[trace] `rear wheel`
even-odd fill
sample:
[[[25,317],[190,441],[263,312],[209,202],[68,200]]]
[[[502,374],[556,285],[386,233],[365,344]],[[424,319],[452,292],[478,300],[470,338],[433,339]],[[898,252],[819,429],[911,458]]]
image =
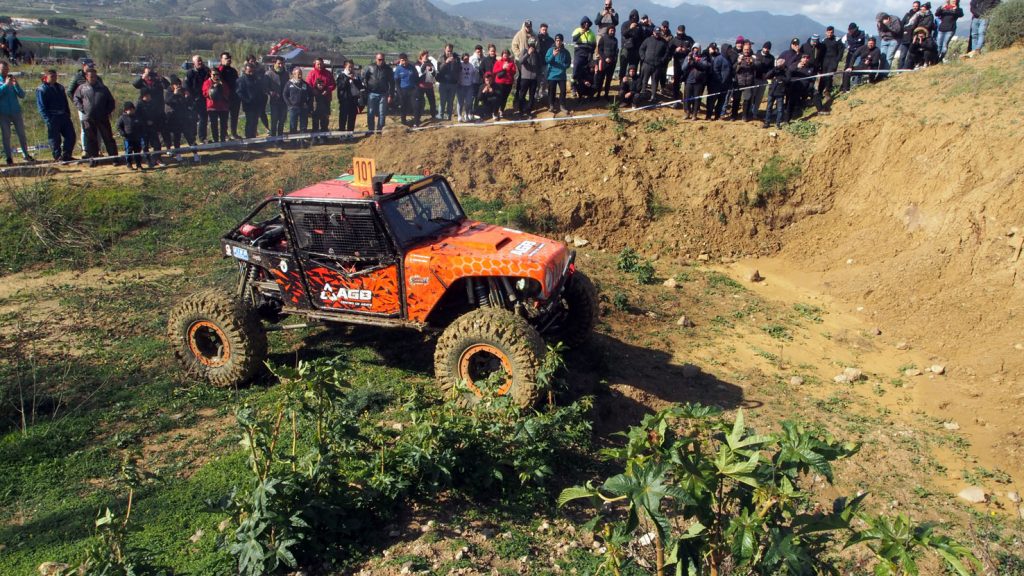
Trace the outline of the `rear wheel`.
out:
[[[576,271],[569,279],[562,296],[563,317],[557,325],[544,333],[544,337],[551,342],[561,342],[571,347],[582,343],[590,334],[595,326],[599,310],[596,288],[591,280],[582,272]]]
[[[267,350],[266,335],[256,313],[242,302],[230,297],[219,291],[212,290],[197,293],[187,297],[171,311],[168,321],[168,335],[174,348],[175,354],[190,374],[221,387],[237,386],[248,381],[260,372]]]
[[[447,394],[456,396],[463,404],[474,404],[485,396],[510,396],[519,407],[528,407],[535,403],[538,394],[536,377],[546,350],[543,340],[534,328],[522,318],[506,310],[494,308],[480,308],[458,318],[440,335],[435,352],[435,375],[441,387]]]

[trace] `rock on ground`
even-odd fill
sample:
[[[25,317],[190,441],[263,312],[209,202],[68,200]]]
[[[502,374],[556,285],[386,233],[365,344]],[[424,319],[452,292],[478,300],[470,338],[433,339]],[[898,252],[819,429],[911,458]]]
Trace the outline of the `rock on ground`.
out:
[[[961,499],[969,503],[974,504],[984,503],[988,501],[988,495],[985,490],[986,489],[976,486],[970,486],[960,491],[957,496]]]

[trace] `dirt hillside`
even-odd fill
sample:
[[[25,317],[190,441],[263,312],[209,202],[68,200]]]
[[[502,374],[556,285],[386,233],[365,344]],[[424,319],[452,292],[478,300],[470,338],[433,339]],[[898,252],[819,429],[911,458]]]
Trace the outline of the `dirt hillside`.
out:
[[[689,122],[673,109],[627,115],[624,132],[608,119],[516,126],[392,132],[361,143],[358,154],[375,157],[383,170],[444,172],[463,193],[526,205],[534,221],[546,221],[553,231],[571,234],[613,251],[628,245],[665,261],[689,261],[706,252],[714,259],[764,265],[806,287],[836,297],[850,311],[949,368],[949,389],[921,400],[932,413],[958,419],[978,451],[1020,473],[1024,449],[1024,429],[1017,419],[1024,401],[1024,331],[1020,329],[1024,305],[1024,164],[1019,153],[1024,146],[1020,95],[1024,90],[1024,60],[1019,48],[906,75],[856,90],[835,105],[832,115],[812,118],[817,133],[801,139],[794,130],[764,130],[752,124]],[[774,156],[801,169],[787,184],[788,191],[756,207],[759,172]]]

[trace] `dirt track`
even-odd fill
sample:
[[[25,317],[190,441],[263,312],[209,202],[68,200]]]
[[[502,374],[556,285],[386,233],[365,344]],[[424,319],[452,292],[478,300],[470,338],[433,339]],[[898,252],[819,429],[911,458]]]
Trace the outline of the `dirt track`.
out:
[[[972,444],[971,455],[1024,478],[1024,428],[1018,418],[1024,402],[1024,340],[1019,319],[1024,312],[1024,166],[1019,155],[1024,146],[1019,97],[1024,81],[1021,49],[1013,49],[956,65],[935,68],[857,90],[835,106],[832,116],[817,119],[818,134],[807,140],[738,123],[685,122],[679,112],[669,110],[627,116],[630,123],[621,139],[609,119],[511,128],[477,128],[405,133],[397,131],[362,142],[357,155],[376,157],[382,170],[426,170],[450,175],[456,187],[484,198],[526,203],[537,216],[554,218],[558,227],[610,251],[632,245],[660,262],[689,262],[703,252],[727,263],[741,257],[746,266],[770,269],[772,278],[794,287],[836,298],[836,306],[887,336],[879,357],[895,360],[907,354],[894,346],[903,341],[925,361],[948,368],[942,384],[914,394],[914,407],[940,420],[956,420]],[[743,201],[756,193],[758,170],[774,155],[796,162],[803,169],[790,194],[758,208]],[[660,120],[663,131],[650,126]]]

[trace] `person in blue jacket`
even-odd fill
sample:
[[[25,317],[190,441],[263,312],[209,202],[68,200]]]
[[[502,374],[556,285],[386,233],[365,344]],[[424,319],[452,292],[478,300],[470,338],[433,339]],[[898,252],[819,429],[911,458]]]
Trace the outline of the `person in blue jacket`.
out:
[[[0,104],[0,132],[7,165],[13,165],[13,150],[11,146],[11,126],[13,125],[21,145],[22,153],[27,162],[35,162],[34,158],[29,154],[21,106],[19,100],[24,98],[25,92],[18,83],[17,78],[10,72],[6,62],[0,62]]]
[[[43,77],[42,82],[36,91],[36,102],[37,108],[47,127],[47,136],[54,161],[73,161],[72,153],[76,140],[69,103],[63,86],[57,82],[57,71],[53,69],[48,69]]]
[[[568,110],[566,102],[566,93],[567,71],[571,62],[569,54],[564,44],[564,38],[561,34],[557,34],[553,45],[548,51],[545,57],[545,61],[548,67],[547,73],[548,103],[550,111],[556,115],[563,109]],[[556,89],[560,90],[560,95],[556,101]]]

